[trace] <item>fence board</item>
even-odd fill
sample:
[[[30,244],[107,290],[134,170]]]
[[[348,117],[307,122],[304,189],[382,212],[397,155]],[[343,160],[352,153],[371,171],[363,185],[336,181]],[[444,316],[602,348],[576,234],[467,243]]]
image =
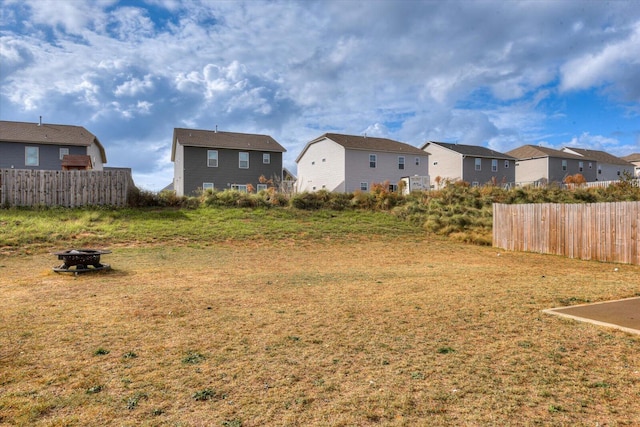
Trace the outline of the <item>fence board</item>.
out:
[[[572,258],[625,263],[640,265],[640,202],[620,202],[616,203],[572,204],[535,204],[515,205],[493,204],[493,245],[507,250],[537,252],[561,255]]]
[[[0,206],[37,206],[35,205],[74,207],[93,205],[125,206],[127,202],[127,195],[134,185],[130,173],[126,170],[88,171],[68,171],[9,169],[0,169]]]

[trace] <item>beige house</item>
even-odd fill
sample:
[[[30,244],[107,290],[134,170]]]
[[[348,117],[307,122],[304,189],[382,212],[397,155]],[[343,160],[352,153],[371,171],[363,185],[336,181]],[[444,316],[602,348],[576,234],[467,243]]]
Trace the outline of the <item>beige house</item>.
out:
[[[394,140],[383,138],[327,133],[306,144],[296,161],[297,165],[297,188],[299,192],[324,190],[335,192],[369,191],[373,183],[382,183],[388,181],[392,190],[397,188],[397,184],[404,178],[410,176],[428,176],[428,153],[414,146]]]
[[[634,165],[634,176],[640,178],[640,153],[634,153],[627,156],[622,157],[622,159]]]
[[[597,175],[597,165],[596,160],[590,157],[578,155],[563,151],[539,146],[529,145],[525,145],[505,153],[517,159],[515,177],[518,184],[557,183],[562,183],[568,175],[582,174],[587,182],[591,182],[596,181]]]

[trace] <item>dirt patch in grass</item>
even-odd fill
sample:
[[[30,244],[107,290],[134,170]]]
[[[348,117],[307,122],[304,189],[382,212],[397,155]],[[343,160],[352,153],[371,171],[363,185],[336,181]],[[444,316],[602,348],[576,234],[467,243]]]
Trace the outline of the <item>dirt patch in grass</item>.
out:
[[[0,425],[242,425],[332,425],[637,425],[640,420],[640,337],[622,332],[542,314],[541,310],[572,300],[599,301],[635,296],[639,291],[640,267],[610,265],[535,254],[508,253],[489,248],[453,244],[439,240],[377,238],[354,241],[197,243],[186,246],[163,245],[119,247],[103,259],[113,270],[89,275],[57,275],[50,270],[58,261],[51,255],[0,256]]]

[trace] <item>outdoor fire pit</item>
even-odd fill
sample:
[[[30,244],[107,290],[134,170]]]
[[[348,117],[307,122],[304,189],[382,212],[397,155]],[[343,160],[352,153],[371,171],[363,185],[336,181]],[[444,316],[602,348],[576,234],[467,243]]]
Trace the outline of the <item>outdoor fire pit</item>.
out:
[[[100,263],[100,258],[102,254],[108,254],[112,251],[104,250],[82,249],[75,249],[65,251],[52,253],[58,256],[58,260],[63,260],[63,264],[53,268],[53,272],[64,272],[77,273],[110,269],[110,265]]]

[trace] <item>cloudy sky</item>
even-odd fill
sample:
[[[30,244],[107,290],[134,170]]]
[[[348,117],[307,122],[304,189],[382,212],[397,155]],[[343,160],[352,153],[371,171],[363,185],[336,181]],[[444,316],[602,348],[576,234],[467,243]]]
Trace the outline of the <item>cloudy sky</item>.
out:
[[[46,123],[83,125],[98,137],[107,150],[108,166],[133,167],[135,183],[148,190],[158,190],[171,182],[173,174],[170,152],[173,127],[183,127],[269,134],[287,148],[284,165],[295,172],[295,159],[307,141],[328,132],[389,137],[418,146],[429,140],[486,146],[504,152],[528,143],[552,147],[573,146],[603,150],[621,156],[640,151],[640,8],[637,1],[480,1],[342,0],[338,1],[86,0],[0,0],[0,120],[37,122],[40,115]]]

